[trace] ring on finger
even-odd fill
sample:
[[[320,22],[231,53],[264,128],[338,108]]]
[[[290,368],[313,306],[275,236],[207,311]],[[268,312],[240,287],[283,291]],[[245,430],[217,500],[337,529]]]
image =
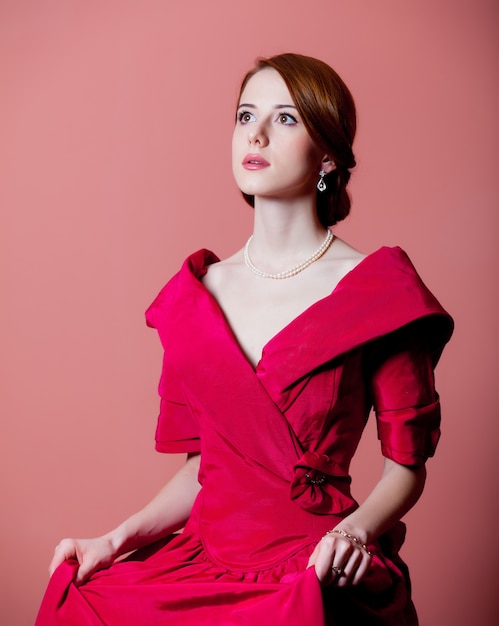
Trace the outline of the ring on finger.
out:
[[[340,567],[333,566],[332,565],[331,570],[336,576],[341,577],[343,574],[343,569]]]

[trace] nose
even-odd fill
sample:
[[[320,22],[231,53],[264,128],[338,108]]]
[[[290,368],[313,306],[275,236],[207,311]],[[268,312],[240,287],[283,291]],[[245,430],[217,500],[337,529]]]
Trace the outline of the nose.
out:
[[[266,146],[268,143],[268,137],[262,125],[255,125],[257,124],[251,126],[248,133],[248,141],[249,145],[253,145]]]

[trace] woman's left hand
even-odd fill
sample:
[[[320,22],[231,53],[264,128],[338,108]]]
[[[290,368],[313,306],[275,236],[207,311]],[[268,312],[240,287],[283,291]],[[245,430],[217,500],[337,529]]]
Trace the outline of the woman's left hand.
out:
[[[367,572],[372,558],[368,551],[360,544],[339,533],[329,533],[322,538],[315,548],[309,559],[308,566],[314,566],[318,578],[322,586],[333,584],[339,587],[358,584]]]

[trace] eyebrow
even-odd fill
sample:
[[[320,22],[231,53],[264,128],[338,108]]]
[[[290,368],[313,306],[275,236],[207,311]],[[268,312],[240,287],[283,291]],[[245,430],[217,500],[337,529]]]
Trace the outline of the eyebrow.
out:
[[[289,104],[277,104],[272,106],[275,109],[291,108],[295,109],[297,108],[293,105]],[[238,105],[238,109],[242,107],[256,109],[257,107],[256,105],[247,103],[242,103]]]

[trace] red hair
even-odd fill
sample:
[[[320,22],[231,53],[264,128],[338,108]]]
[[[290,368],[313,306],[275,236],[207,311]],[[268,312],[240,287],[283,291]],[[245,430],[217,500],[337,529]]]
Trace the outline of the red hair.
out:
[[[324,178],[327,188],[325,192],[318,192],[316,208],[319,219],[324,226],[330,226],[343,219],[349,214],[351,202],[346,189],[355,161],[352,146],[356,130],[356,112],[353,98],[349,90],[338,74],[326,63],[311,57],[290,53],[286,53],[258,60],[255,67],[247,73],[241,84],[240,96],[251,77],[262,69],[271,68],[277,71],[284,80],[297,109],[310,136],[317,146],[334,161],[336,168]],[[254,205],[254,197],[243,193],[248,204]]]

